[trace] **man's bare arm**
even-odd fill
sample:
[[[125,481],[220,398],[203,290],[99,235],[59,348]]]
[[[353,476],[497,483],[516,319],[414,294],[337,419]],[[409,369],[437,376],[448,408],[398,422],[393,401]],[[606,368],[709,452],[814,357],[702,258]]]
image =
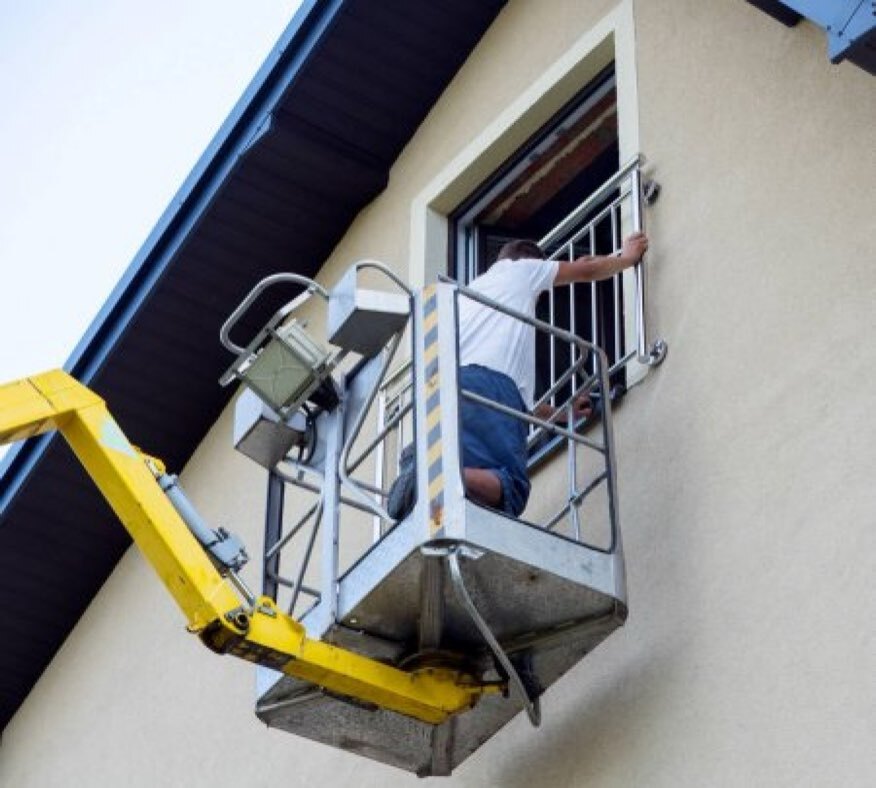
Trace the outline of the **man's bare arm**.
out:
[[[578,282],[590,282],[606,279],[636,264],[641,259],[648,247],[648,239],[644,233],[634,233],[624,240],[620,256],[584,256],[569,262],[560,262],[554,281],[554,285],[563,285]]]

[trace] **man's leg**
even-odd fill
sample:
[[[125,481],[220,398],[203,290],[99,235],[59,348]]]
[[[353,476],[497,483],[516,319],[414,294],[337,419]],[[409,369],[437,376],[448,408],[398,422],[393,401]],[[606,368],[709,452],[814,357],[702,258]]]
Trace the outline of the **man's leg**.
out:
[[[415,502],[415,478],[412,458],[413,454],[412,447],[407,447],[402,456],[402,466],[398,477],[391,487],[387,503],[387,511],[394,520],[404,519],[413,509]],[[501,510],[503,502],[503,488],[499,477],[491,470],[476,468],[464,468],[464,485],[467,496],[476,502]]]
[[[463,481],[468,496],[477,502],[516,516],[524,509],[529,491],[526,464],[526,426],[524,422],[463,397],[460,401],[462,462],[464,471]],[[460,388],[517,410],[524,411],[524,406],[515,382],[502,373],[474,365],[460,368]]]
[[[469,497],[476,502],[496,508],[501,508],[503,501],[503,488],[497,475],[490,470],[478,468],[464,468],[464,486]]]

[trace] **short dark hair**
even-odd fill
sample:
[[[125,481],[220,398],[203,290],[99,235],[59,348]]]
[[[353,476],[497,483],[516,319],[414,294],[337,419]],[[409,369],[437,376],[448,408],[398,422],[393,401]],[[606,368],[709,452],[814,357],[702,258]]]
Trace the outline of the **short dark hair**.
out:
[[[531,240],[521,239],[508,242],[501,247],[496,258],[498,260],[507,259],[511,260],[526,259],[545,259],[545,254],[538,244]]]

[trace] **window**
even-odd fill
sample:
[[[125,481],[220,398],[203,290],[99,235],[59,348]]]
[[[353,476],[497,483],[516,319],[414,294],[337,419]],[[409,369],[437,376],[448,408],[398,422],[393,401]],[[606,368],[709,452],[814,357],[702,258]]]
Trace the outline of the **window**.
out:
[[[464,284],[489,268],[502,244],[515,237],[539,240],[548,256],[569,260],[584,254],[609,254],[619,248],[621,240],[621,186],[600,189],[620,170],[615,70],[612,64],[562,109],[451,215],[451,275]],[[594,342],[605,350],[613,366],[625,356],[622,285],[619,276],[605,282],[558,288],[541,296],[536,313],[539,318]],[[539,333],[537,341],[536,397],[543,395],[570,365],[568,346]],[[613,390],[624,390],[624,366],[618,363],[612,378]],[[567,398],[575,380],[556,393],[560,400]]]

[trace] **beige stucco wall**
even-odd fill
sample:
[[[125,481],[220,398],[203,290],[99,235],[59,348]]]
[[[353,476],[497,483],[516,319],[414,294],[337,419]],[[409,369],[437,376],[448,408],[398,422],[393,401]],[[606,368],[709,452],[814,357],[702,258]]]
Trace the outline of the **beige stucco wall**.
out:
[[[511,1],[399,159],[386,192],[362,213],[330,259],[324,278],[330,283],[354,257],[378,257],[405,271],[413,243],[411,209],[500,115],[607,17],[635,8],[638,139],[664,192],[647,217],[652,238],[650,311],[656,331],[671,343],[667,361],[629,394],[617,415],[621,500],[631,605],[630,622],[547,693],[541,730],[518,718],[444,782],[462,786],[870,785],[876,772],[876,674],[874,660],[876,502],[872,474],[876,429],[870,410],[876,375],[876,260],[873,228],[876,108],[876,80],[851,66],[827,63],[822,34],[807,25],[789,30],[739,0],[639,0],[633,5],[573,0]],[[183,630],[181,618],[137,553],[127,554],[5,732],[0,749],[0,784],[14,786],[402,785],[416,779],[381,765],[264,728],[252,717],[252,671],[246,664],[211,655]],[[184,483],[208,519],[240,530],[252,547],[260,543],[264,480],[259,469],[230,450],[230,416],[226,413],[185,468]]]

